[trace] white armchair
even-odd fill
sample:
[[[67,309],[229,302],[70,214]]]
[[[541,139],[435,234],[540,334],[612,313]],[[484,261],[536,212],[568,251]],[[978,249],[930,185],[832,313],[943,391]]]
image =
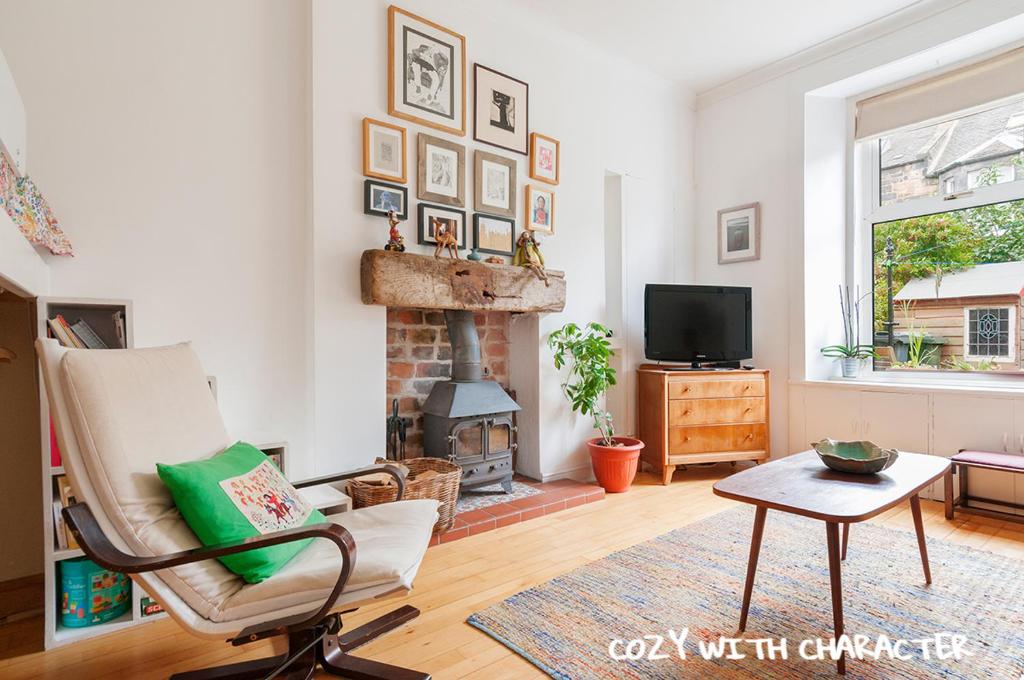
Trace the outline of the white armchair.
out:
[[[131,575],[182,627],[199,636],[223,639],[235,646],[277,635],[288,636],[289,652],[282,656],[178,674],[174,680],[281,677],[308,678],[318,665],[329,673],[351,678],[428,679],[429,675],[349,655],[353,649],[419,615],[408,605],[343,635],[340,611],[409,591],[428,546],[438,504],[429,500],[400,501],[328,517],[329,523],[299,527],[220,546],[202,547],[178,512],[170,494],[156,474],[156,463],[177,463],[210,457],[231,445],[197,356],[188,344],[136,350],[67,350],[53,340],[36,341],[50,408],[65,468],[79,503],[64,510],[66,521],[88,557],[103,567]],[[269,579],[250,585],[214,558],[311,537],[317,539]],[[365,469],[295,484],[300,488],[363,475]],[[373,466],[394,476],[402,489],[402,473],[390,466]]]

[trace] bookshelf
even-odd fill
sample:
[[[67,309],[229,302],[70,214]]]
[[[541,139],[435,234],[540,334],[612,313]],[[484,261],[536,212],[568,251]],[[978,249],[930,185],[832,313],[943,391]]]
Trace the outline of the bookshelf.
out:
[[[61,547],[58,542],[54,518],[53,503],[60,500],[58,479],[64,475],[64,468],[51,458],[50,415],[43,382],[40,377],[40,409],[41,445],[44,548],[44,644],[47,649],[118,630],[144,621],[159,618],[162,614],[143,618],[139,613],[139,600],[146,595],[133,583],[131,608],[120,617],[104,623],[81,628],[62,627],[58,610],[60,583],[59,565],[63,561],[83,556],[81,549]],[[73,298],[63,297],[39,297],[36,304],[37,337],[54,337],[49,321],[60,315],[71,325],[83,319],[107,347],[116,348],[121,346],[113,315],[119,312],[123,322],[125,347],[133,347],[133,322],[131,301],[125,300]]]

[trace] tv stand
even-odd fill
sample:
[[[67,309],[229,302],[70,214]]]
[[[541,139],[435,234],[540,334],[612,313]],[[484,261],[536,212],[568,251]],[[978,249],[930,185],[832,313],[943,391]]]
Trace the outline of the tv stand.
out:
[[[646,444],[641,455],[645,463],[661,473],[663,484],[668,484],[676,467],[691,464],[748,460],[758,463],[769,459],[769,372],[765,369],[693,369],[688,366],[667,366],[643,363],[638,369],[638,436]]]

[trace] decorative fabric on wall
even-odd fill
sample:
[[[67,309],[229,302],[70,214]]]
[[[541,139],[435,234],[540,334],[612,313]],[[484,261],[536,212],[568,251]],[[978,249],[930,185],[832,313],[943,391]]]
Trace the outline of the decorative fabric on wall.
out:
[[[61,229],[47,202],[30,177],[19,177],[5,155],[0,152],[0,204],[30,243],[44,247],[56,255],[73,255],[73,248]]]

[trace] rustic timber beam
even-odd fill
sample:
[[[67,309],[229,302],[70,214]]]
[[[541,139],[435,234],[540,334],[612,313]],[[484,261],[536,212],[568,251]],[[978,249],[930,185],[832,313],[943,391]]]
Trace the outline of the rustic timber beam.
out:
[[[361,279],[362,301],[366,304],[384,305],[395,308],[421,308],[483,311],[487,310],[517,312],[560,312],[565,304],[565,272],[546,269],[550,285],[546,285],[534,272],[522,267],[452,259],[380,250],[365,250],[361,258]]]

